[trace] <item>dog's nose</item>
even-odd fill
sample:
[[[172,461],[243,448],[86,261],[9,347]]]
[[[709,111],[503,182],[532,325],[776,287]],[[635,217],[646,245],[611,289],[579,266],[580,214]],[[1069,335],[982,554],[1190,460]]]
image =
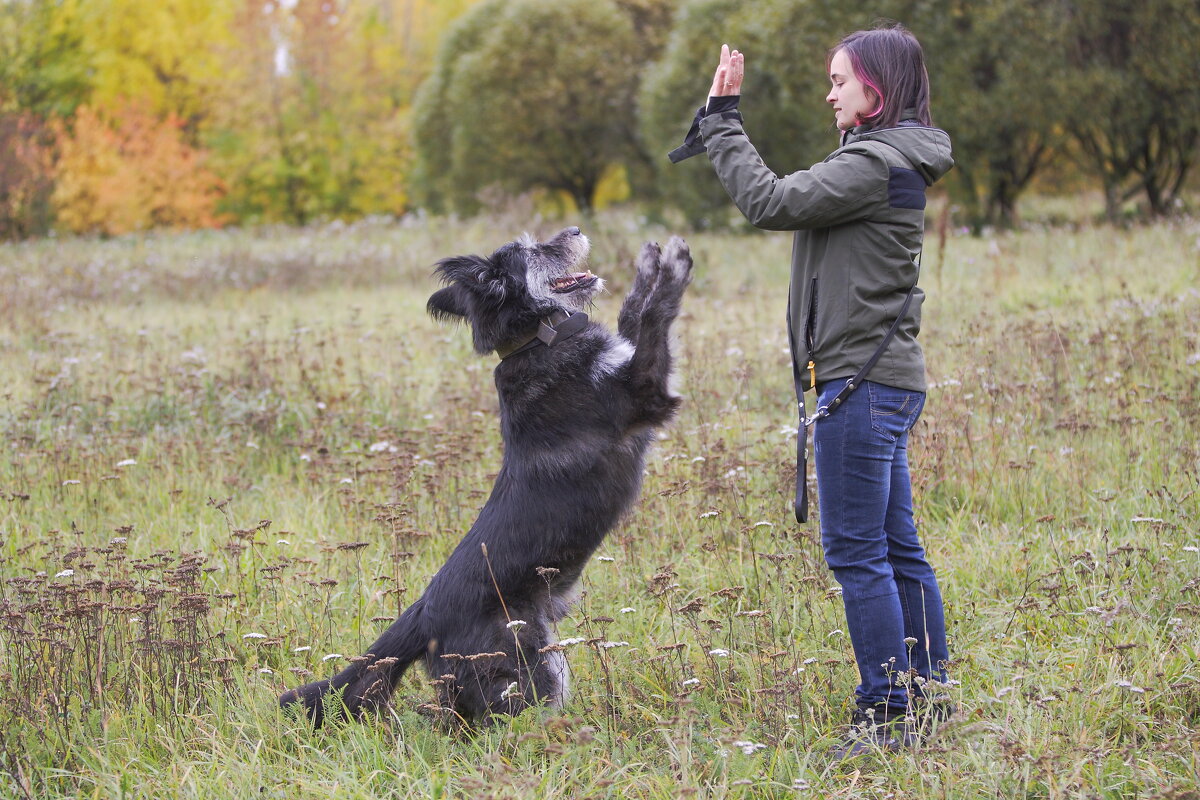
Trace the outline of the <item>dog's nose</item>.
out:
[[[573,235],[579,235],[581,232],[579,228],[575,226],[571,226],[566,229],[566,233]]]

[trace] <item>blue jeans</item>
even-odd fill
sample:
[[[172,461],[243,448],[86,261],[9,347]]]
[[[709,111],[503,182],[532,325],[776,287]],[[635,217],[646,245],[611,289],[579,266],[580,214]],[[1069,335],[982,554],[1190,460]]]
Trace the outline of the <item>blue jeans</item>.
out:
[[[866,381],[835,412],[815,424],[814,445],[822,542],[826,560],[841,588],[847,623],[861,679],[855,695],[859,706],[905,707],[909,699],[922,697],[922,680],[909,680],[909,667],[921,678],[945,682],[948,656],[943,604],[937,580],[919,541],[914,520],[907,450],[908,432],[918,420],[926,395]],[[846,380],[834,380],[818,386],[818,402],[825,405],[845,386]]]

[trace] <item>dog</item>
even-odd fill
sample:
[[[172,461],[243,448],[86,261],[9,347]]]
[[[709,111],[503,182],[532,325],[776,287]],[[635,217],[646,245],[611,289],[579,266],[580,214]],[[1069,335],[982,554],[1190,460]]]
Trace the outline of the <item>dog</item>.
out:
[[[542,243],[527,235],[484,257],[473,255],[442,259],[434,270],[445,285],[428,300],[427,309],[436,320],[468,322],[475,352],[502,356],[495,372],[504,456],[493,489],[479,516],[425,590],[356,662],[332,677],[283,693],[280,706],[299,704],[318,727],[341,690],[338,713],[354,719],[385,704],[408,666],[420,659],[437,689],[439,706],[449,717],[467,725],[517,713],[536,704],[563,705],[568,693],[568,671],[562,647],[556,644],[556,624],[566,616],[589,558],[638,497],[647,450],[658,429],[673,418],[682,400],[668,386],[672,362],[668,334],[691,276],[692,260],[686,242],[675,236],[663,247],[649,241],[638,254],[633,285],[619,312],[617,335],[587,317],[583,310],[603,288],[603,280],[584,268],[591,244],[578,228],[569,227]]]

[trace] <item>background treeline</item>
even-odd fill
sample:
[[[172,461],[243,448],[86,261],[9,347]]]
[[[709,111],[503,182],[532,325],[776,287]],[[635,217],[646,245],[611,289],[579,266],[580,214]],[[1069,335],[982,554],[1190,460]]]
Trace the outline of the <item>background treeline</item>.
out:
[[[150,228],[308,221],[413,211],[470,213],[522,193],[567,210],[632,200],[653,214],[677,209],[695,226],[722,224],[731,213],[723,193],[701,158],[673,167],[663,154],[679,142],[706,90],[718,45],[727,40],[749,54],[744,116],[766,161],[782,174],[819,160],[837,143],[825,96],[824,53],[843,33],[887,19],[902,20],[925,44],[933,84],[935,122],[953,135],[958,165],[948,184],[963,224],[1013,225],[1019,196],[1033,185],[1053,194],[1101,190],[1110,219],[1130,212],[1161,216],[1181,208],[1190,168],[1200,145],[1200,4],[1193,0],[887,0],[865,5],[816,0],[175,0],[0,0],[0,237],[19,238],[55,230],[114,234]]]

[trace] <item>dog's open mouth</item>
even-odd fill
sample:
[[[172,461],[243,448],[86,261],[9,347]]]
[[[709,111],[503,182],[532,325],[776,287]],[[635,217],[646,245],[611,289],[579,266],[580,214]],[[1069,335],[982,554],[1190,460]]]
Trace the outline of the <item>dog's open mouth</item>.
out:
[[[558,278],[551,283],[551,291],[554,293],[568,293],[583,288],[591,287],[598,279],[590,270],[582,273],[573,273]]]

